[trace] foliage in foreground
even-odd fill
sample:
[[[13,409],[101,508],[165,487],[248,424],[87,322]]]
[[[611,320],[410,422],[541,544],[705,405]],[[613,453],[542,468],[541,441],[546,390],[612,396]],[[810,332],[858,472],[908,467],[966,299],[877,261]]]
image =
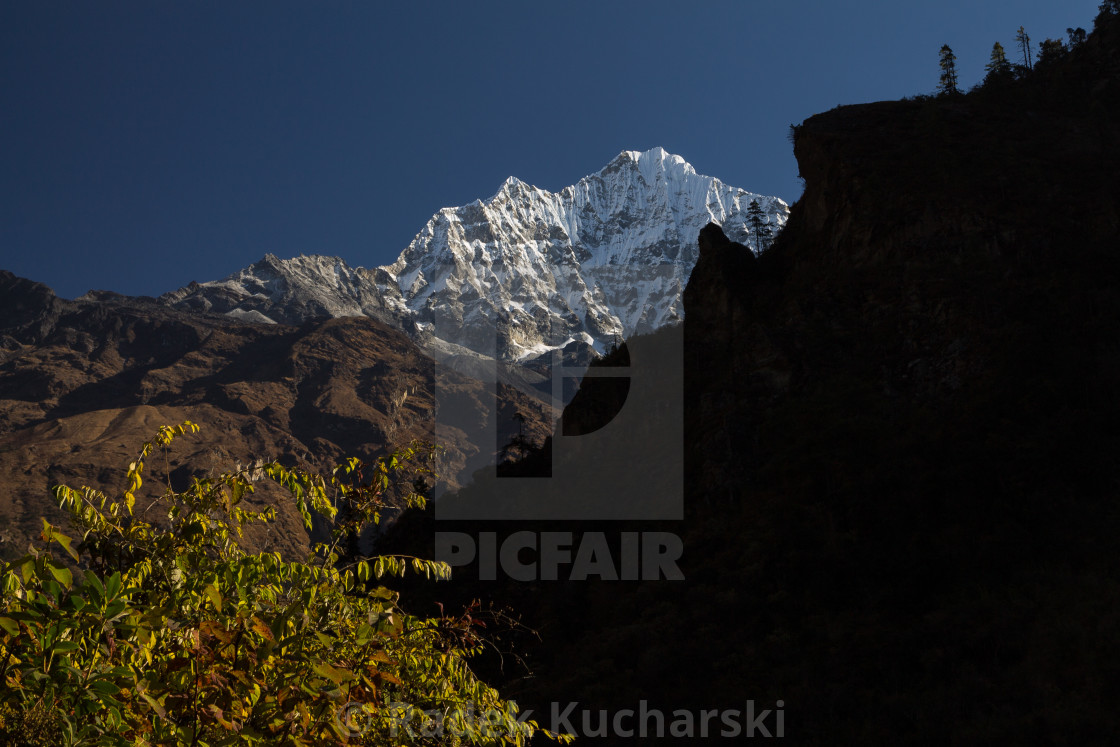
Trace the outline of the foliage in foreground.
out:
[[[167,485],[145,511],[134,513],[147,457],[198,426],[164,426],[127,470],[125,492],[114,500],[91,488],[55,487],[55,496],[84,534],[79,544],[43,521],[43,547],[0,568],[0,678],[0,741],[5,744],[146,745],[526,744],[538,727],[518,718],[517,706],[475,677],[467,662],[483,643],[468,618],[418,618],[403,612],[396,593],[374,582],[385,574],[403,575],[407,569],[441,580],[450,574],[447,566],[412,557],[390,556],[340,563],[338,548],[377,515],[393,475],[432,451],[419,444],[370,464],[353,459],[335,469],[330,479],[263,463],[192,483],[180,492]],[[290,491],[309,530],[313,510],[336,521],[331,545],[318,544],[304,562],[289,562],[276,553],[247,553],[238,543],[245,525],[275,520],[275,508],[253,511],[243,501],[261,480],[272,480]],[[50,550],[57,544],[75,561],[68,565],[56,561]],[[142,518],[160,508],[168,521],[159,526]],[[424,500],[413,492],[407,498],[413,506]]]

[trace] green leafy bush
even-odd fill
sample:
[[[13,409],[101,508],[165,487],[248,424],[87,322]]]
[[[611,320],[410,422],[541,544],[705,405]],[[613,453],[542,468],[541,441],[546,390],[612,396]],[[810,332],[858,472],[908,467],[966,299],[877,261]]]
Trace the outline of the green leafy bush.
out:
[[[377,516],[395,475],[431,455],[431,447],[419,444],[369,464],[353,459],[336,468],[329,481],[317,475],[260,463],[193,483],[179,492],[166,485],[144,511],[135,513],[147,457],[198,426],[164,426],[127,470],[125,492],[114,500],[91,488],[55,487],[55,496],[84,534],[78,543],[43,520],[43,546],[0,568],[0,678],[0,738],[13,745],[305,745],[417,743],[525,744],[538,729],[532,721],[518,721],[518,707],[476,677],[468,664],[483,642],[468,617],[418,618],[398,607],[398,595],[375,580],[412,571],[438,580],[449,577],[448,566],[413,557],[389,556],[341,562],[338,547]],[[275,520],[275,509],[250,510],[243,499],[266,479],[289,490],[309,530],[313,511],[335,521],[332,542],[319,544],[299,563],[274,553],[249,553],[238,543],[245,525]],[[70,556],[67,565],[55,560],[50,549],[57,545]],[[144,518],[165,510],[166,522],[157,525]],[[407,502],[417,506],[424,498],[410,492]]]

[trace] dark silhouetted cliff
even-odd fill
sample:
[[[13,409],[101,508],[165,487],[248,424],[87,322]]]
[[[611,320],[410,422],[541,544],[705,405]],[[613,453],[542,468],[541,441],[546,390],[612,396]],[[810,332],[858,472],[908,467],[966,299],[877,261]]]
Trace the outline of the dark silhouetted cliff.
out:
[[[543,583],[530,594],[508,585],[546,641],[533,655],[537,676],[520,698],[527,704],[579,701],[581,709],[635,709],[640,698],[664,709],[741,708],[744,700],[785,704],[786,738],[800,744],[1108,744],[1120,730],[1120,426],[1120,22],[1105,14],[1088,42],[1026,78],[956,96],[847,106],[811,118],[795,130],[795,150],[806,187],[776,245],[756,260],[711,225],[700,236],[701,255],[685,294],[687,458],[684,583]]]

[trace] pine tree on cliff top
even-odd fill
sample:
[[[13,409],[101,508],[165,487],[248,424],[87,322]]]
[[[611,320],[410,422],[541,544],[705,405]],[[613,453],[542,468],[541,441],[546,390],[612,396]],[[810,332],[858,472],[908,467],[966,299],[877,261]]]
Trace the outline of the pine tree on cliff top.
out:
[[[748,204],[747,215],[747,221],[749,228],[749,232],[754,235],[755,243],[755,253],[761,253],[766,247],[767,239],[772,235],[764,212],[760,206],[757,200],[753,200]]]
[[[1006,56],[1005,50],[999,42],[996,42],[992,49],[990,60],[985,69],[987,73],[986,80],[1000,79],[1009,76],[1012,70],[1011,65]]]
[[[960,93],[957,84],[957,74],[955,68],[955,56],[948,45],[943,45],[940,51],[940,60],[939,64],[941,71],[940,79],[938,89],[939,94],[946,95]]]

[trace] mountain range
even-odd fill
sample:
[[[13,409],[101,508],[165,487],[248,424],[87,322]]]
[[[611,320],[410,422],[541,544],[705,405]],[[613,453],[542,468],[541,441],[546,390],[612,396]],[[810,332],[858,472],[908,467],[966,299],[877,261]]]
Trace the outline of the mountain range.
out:
[[[756,200],[774,234],[785,224],[788,207],[781,199],[752,193],[698,173],[682,158],[656,147],[644,152],[624,151],[600,171],[554,193],[510,177],[491,198],[437,212],[392,265],[370,269],[353,267],[341,258],[314,255],[282,260],[272,255],[224,279],[189,285],[159,297],[164,304],[185,310],[217,312],[246,321],[296,324],[319,317],[370,316],[403,330],[429,350],[446,353],[464,350],[510,362],[525,362],[566,345],[600,354],[628,337],[682,320],[682,293],[697,258],[696,236],[708,222],[720,223],[731,238],[748,244],[748,206]]]
[[[627,150],[598,173],[554,194],[509,178],[491,199],[437,213],[395,264],[380,268],[352,267],[338,257],[309,256],[281,259],[271,255],[223,280],[192,284],[156,299],[94,290],[72,301],[59,298],[46,286],[0,271],[0,470],[7,480],[9,500],[0,503],[0,555],[16,553],[36,534],[40,515],[62,521],[47,489],[58,481],[112,489],[118,476],[114,468],[161,424],[192,418],[208,432],[209,449],[172,458],[169,467],[180,480],[223,462],[271,456],[323,471],[346,455],[373,456],[417,438],[434,440],[444,447],[437,465],[442,485],[454,488],[488,463],[514,433],[540,444],[554,429],[555,399],[548,373],[519,364],[564,345],[565,360],[585,363],[624,337],[681,320],[681,293],[698,255],[695,234],[711,220],[746,241],[746,207],[757,199],[775,228],[785,225],[785,203],[722,184],[659,148],[642,153]],[[287,505],[280,534],[254,540],[289,552],[305,548],[309,539]],[[437,365],[433,355],[456,366]]]

